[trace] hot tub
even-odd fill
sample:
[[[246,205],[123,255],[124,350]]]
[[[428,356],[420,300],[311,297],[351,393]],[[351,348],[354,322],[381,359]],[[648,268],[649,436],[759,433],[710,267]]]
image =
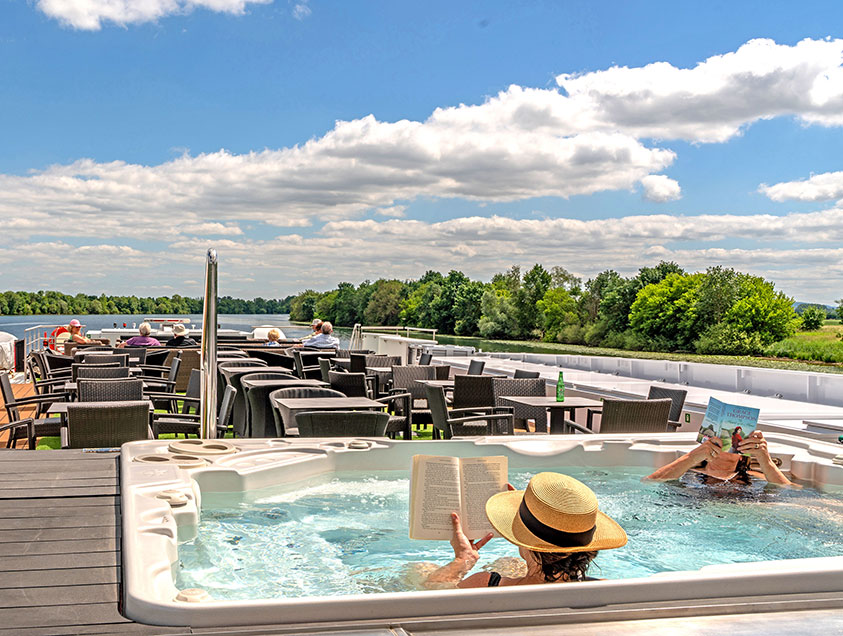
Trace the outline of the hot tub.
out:
[[[220,600],[219,586],[213,595],[201,589],[201,576],[192,572],[190,589],[181,589],[179,544],[193,543],[201,526],[202,501],[230,497],[250,501],[249,494],[273,487],[283,491],[330,482],[333,475],[399,474],[408,471],[413,454],[468,456],[507,455],[511,474],[548,470],[567,471],[589,483],[588,471],[624,469],[642,475],[671,461],[695,445],[694,434],[626,435],[484,438],[443,441],[404,442],[381,439],[235,440],[231,443],[182,441],[173,446],[167,441],[135,442],[124,446],[121,458],[123,533],[124,608],[128,617],[150,624],[204,626],[323,623],[355,624],[448,616],[478,619],[493,613],[559,612],[561,608],[600,617],[605,608],[606,617],[620,608],[645,604],[680,605],[685,601],[753,596],[773,598],[788,592],[839,597],[843,589],[843,546],[840,534],[826,540],[826,556],[768,561],[712,563],[693,570],[660,572],[622,579],[603,573],[609,580],[579,584],[512,587],[489,590],[396,591],[338,596],[306,595],[297,598],[242,594],[238,600]],[[833,499],[843,503],[843,467],[840,446],[778,433],[767,434],[772,454],[782,460],[782,468],[802,482],[821,489]],[[653,539],[645,533],[630,534],[630,543]],[[735,528],[736,534],[752,534],[752,528]],[[715,490],[711,497],[730,497]],[[272,528],[272,515],[264,522]],[[842,509],[831,508],[832,517]]]

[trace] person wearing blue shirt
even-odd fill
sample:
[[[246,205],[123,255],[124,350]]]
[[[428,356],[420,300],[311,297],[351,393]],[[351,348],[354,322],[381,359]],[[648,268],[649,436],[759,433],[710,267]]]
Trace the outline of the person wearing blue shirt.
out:
[[[335,349],[339,347],[340,343],[339,339],[332,335],[333,329],[332,324],[327,321],[323,321],[321,327],[321,333],[307,340],[306,347],[324,348],[326,349],[331,348]]]

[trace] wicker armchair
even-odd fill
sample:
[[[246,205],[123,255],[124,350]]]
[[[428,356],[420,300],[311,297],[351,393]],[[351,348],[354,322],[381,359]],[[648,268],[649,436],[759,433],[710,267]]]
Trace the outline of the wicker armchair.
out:
[[[390,416],[386,413],[369,411],[307,411],[296,414],[295,418],[300,437],[381,437],[385,436]]]
[[[687,394],[687,390],[681,389],[671,389],[654,386],[649,387],[648,399],[660,399],[667,398],[671,399],[672,403],[668,420],[668,425],[673,432],[678,429],[681,425],[680,421],[685,401]]]
[[[604,398],[603,402],[600,425],[600,433],[633,433],[666,432],[668,428],[668,418],[672,403],[671,399],[639,400],[628,400]],[[570,420],[565,420],[566,428],[589,434],[596,432],[591,429],[592,412],[589,411],[587,426],[584,427]]]
[[[278,385],[270,386],[259,386],[249,388],[243,383],[247,380],[278,380],[287,383],[292,380],[299,380],[294,375],[280,371],[262,371],[243,374],[237,378],[238,389],[243,392],[243,401],[245,405],[245,429],[243,434],[253,438],[276,437],[276,432],[274,411],[269,398],[270,393],[280,388]]]
[[[433,379],[440,380],[445,380],[449,379],[451,369],[450,365],[437,365],[432,367],[434,370],[435,378]]]
[[[101,447],[118,447],[127,442],[149,438],[150,411],[148,401],[121,401],[105,403],[78,403],[68,404],[67,413],[67,435],[66,446],[70,448]]]
[[[412,425],[432,423],[432,416],[427,403],[427,397],[424,385],[417,381],[422,380],[432,380],[437,379],[435,373],[436,367],[430,366],[409,365],[405,366],[392,366],[393,387],[392,392],[407,393],[412,395],[411,410]]]
[[[90,364],[117,363],[121,366],[128,366],[129,354],[95,354],[76,354],[81,356],[81,362],[85,364]]]
[[[490,376],[474,375],[456,375],[454,378],[453,409],[466,409],[471,407],[490,408],[495,407],[495,395],[493,385],[494,378]]]
[[[151,376],[145,375],[135,376],[146,382],[147,390],[152,391],[166,391],[170,392],[174,391],[181,362],[180,357],[173,357],[166,377]]]
[[[547,432],[547,410],[543,407],[533,407],[510,403],[501,399],[502,396],[517,396],[521,397],[536,396],[542,397],[546,395],[546,381],[540,378],[494,378],[493,387],[495,398],[495,405],[500,408],[505,407],[511,407],[515,423],[518,427],[527,429],[527,420],[535,420],[535,432]]]
[[[329,373],[332,371],[331,360],[327,358],[318,358],[321,376],[322,381],[330,384],[330,378]]]
[[[0,424],[0,431],[9,430],[9,436],[6,447],[11,448],[18,439],[27,439],[29,449],[35,450],[36,438],[42,436],[58,436],[60,431],[60,418],[39,418],[41,411],[56,401],[68,401],[69,393],[55,393],[18,398],[15,397],[11,383],[6,373],[0,371],[0,392],[3,398],[8,420],[6,424]],[[20,410],[35,409],[36,418],[22,417]]]
[[[169,349],[154,349],[152,350],[146,349],[144,365],[157,366],[164,366],[168,357],[171,352]]]
[[[437,386],[425,386],[427,400],[433,419],[434,439],[449,439],[453,436],[508,434],[513,434],[513,418],[511,414],[495,413],[462,415],[466,412],[460,409],[453,409],[449,412],[446,405],[444,390]]]
[[[432,360],[432,354],[430,353],[422,353],[419,358],[418,363],[420,365],[430,365]]]
[[[201,423],[199,414],[187,413],[153,414],[153,429],[156,438],[162,434],[181,434],[185,436],[190,435],[199,435]],[[231,415],[236,390],[230,386],[226,386],[223,395],[221,406],[217,414],[217,422],[216,431],[217,437],[224,437],[229,430],[228,426]]]
[[[75,383],[78,379],[78,370],[83,367],[87,367],[93,369],[116,368],[122,368],[118,362],[110,362],[106,363],[73,363],[71,366],[71,373],[68,379]],[[124,368],[128,370],[128,366]]]
[[[74,370],[76,380],[87,379],[125,379],[130,377],[129,367],[125,367],[113,365],[99,365],[83,364],[78,366],[74,365]]]
[[[296,375],[300,378],[305,379],[305,378],[318,379],[321,377],[321,370],[318,362],[318,358],[295,348],[292,352],[295,364]]]
[[[295,417],[296,413],[305,411],[307,409],[292,410],[284,415],[281,414],[280,408],[275,405],[275,399],[292,398],[320,398],[347,397],[341,392],[326,388],[304,387],[292,387],[273,391],[269,396],[275,420],[276,433],[280,437],[287,435],[290,428],[295,429]]]
[[[372,391],[367,381],[367,376],[363,373],[350,372],[349,373],[333,371],[329,371],[328,376],[331,389],[338,391],[344,394],[348,397],[372,397]]]
[[[79,402],[101,402],[124,401],[139,401],[144,399],[143,390],[144,392],[143,381],[139,379],[111,379],[97,380],[92,379],[88,380],[79,380],[77,384],[77,393]]]
[[[516,369],[513,378],[516,379],[533,379],[541,377],[539,371],[532,371],[521,369]]]
[[[485,367],[485,361],[481,360],[472,359],[469,365],[467,372],[468,375],[482,375]]]

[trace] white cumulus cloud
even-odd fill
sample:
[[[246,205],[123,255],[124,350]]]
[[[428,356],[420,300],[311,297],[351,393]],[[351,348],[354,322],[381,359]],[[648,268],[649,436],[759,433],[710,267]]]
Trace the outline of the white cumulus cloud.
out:
[[[773,185],[762,184],[759,188],[760,192],[775,201],[787,201],[791,200],[816,202],[833,200],[843,198],[843,171],[838,171],[812,175],[809,179],[777,183]]]
[[[643,195],[645,199],[654,202],[664,202],[678,200],[681,196],[681,189],[678,182],[664,175],[649,175],[641,179],[641,183],[643,188]]]
[[[110,22],[122,26],[155,21],[168,15],[189,13],[198,7],[217,12],[240,15],[244,13],[248,4],[267,4],[273,0],[37,0],[37,6],[44,14],[74,28],[82,30],[100,30],[104,22]]]
[[[635,136],[669,139],[681,138],[699,142],[722,142],[739,133],[741,127],[761,119],[792,115],[808,123],[836,126],[843,124],[843,39],[804,40],[793,46],[778,44],[769,39],[754,39],[732,52],[713,56],[691,68],[678,68],[666,62],[659,62],[636,68],[620,67],[580,74],[560,74],[556,82],[568,93],[569,108],[583,124],[596,128],[620,129]]]

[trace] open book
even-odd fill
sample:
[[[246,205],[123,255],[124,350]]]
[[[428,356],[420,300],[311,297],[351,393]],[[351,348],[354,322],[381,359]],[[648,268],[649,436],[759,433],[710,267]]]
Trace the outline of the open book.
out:
[[[756,430],[760,409],[735,405],[722,402],[714,398],[710,398],[705,415],[700,428],[697,442],[701,443],[712,437],[719,437],[724,451],[738,453],[737,448],[740,442]]]
[[[492,495],[506,490],[508,478],[508,464],[506,456],[495,456],[471,458],[461,458],[445,456],[415,455],[413,459],[410,487],[410,538],[428,540],[450,540],[454,531],[449,513],[457,512],[460,516],[464,533],[472,540],[479,539],[494,530],[488,520],[485,511],[485,503]]]

